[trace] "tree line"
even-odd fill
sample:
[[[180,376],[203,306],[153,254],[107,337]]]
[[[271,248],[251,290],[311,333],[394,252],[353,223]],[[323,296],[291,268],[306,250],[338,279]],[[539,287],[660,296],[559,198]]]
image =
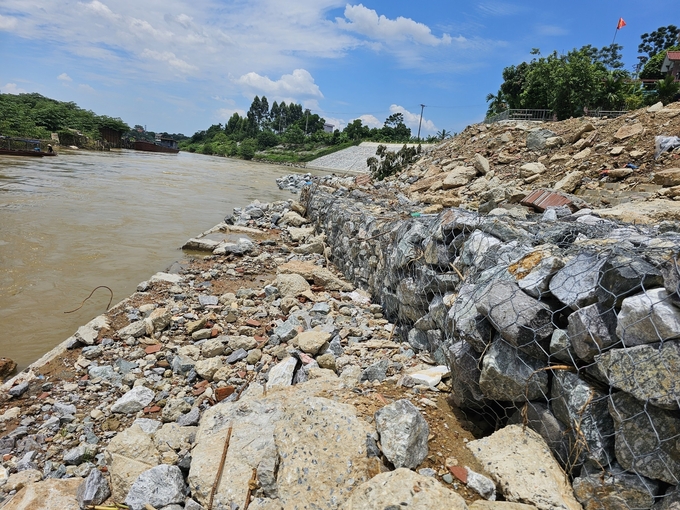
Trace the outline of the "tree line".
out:
[[[98,115],[91,111],[83,109],[73,102],[63,102],[48,98],[36,93],[15,94],[0,94],[0,135],[16,137],[24,137],[40,139],[49,139],[52,132],[71,136],[71,130],[75,130],[93,139],[101,139],[100,129],[107,128],[123,133],[130,129],[128,125],[119,118],[114,118],[104,115]]]
[[[613,44],[599,49],[590,45],[561,54],[554,51],[548,55],[542,55],[539,49],[532,49],[533,60],[504,68],[502,73],[503,81],[497,93],[487,95],[488,108],[487,115],[492,115],[510,109],[551,109],[558,119],[580,116],[597,109],[606,110],[630,110],[660,101],[667,103],[676,99],[680,90],[680,84],[660,72],[667,50],[680,49],[680,29],[672,24],[649,33],[642,34],[638,52],[638,64],[633,72],[625,70],[621,55],[623,45]]]
[[[405,125],[403,113],[394,113],[387,117],[381,128],[371,128],[358,119],[351,122],[343,129],[325,130],[326,120],[308,109],[304,109],[300,104],[274,101],[270,106],[266,96],[255,96],[248,111],[244,117],[235,112],[225,124],[215,124],[204,130],[196,132],[191,138],[180,143],[180,148],[187,151],[219,156],[236,156],[251,160],[258,151],[274,152],[276,147],[280,147],[279,152],[285,151],[301,153],[318,151],[322,147],[339,149],[365,141],[371,141],[393,143],[404,143],[415,142],[410,129]],[[442,130],[435,136],[428,137],[425,141],[432,142],[451,136],[448,131]]]

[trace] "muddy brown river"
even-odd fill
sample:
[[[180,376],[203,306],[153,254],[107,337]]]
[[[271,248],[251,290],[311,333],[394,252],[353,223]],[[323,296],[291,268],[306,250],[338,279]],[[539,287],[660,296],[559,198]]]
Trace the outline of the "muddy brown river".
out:
[[[243,206],[256,199],[264,202],[291,198],[296,195],[278,189],[274,178],[297,170],[291,168],[185,153],[170,155],[122,150],[107,152],[64,151],[54,158],[35,158],[0,157],[0,355],[14,359],[22,368],[74,333],[79,326],[105,311],[111,294],[102,288],[76,313],[63,313],[78,307],[95,286],[106,285],[113,290],[115,304],[135,291],[137,284],[183,257],[179,248],[185,241],[217,224],[235,207]]]

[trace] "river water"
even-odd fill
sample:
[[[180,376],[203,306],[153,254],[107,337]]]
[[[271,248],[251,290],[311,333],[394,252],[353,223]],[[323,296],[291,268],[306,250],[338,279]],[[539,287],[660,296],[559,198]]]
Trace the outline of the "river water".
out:
[[[110,295],[106,289],[100,289],[78,312],[67,314],[63,312],[77,308],[95,287],[105,284],[114,291],[114,305],[135,291],[137,284],[183,257],[179,248],[184,242],[217,224],[235,207],[243,206],[256,199],[266,202],[294,197],[290,192],[277,189],[275,178],[296,171],[292,168],[185,153],[174,155],[121,150],[108,152],[63,152],[52,158],[0,157],[0,355],[14,359],[22,368],[74,333],[79,326],[105,311]]]

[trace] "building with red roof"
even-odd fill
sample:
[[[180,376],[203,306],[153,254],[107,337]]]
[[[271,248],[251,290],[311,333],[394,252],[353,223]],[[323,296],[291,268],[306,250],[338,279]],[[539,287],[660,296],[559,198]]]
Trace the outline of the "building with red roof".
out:
[[[674,77],[676,81],[680,81],[680,51],[667,51],[666,56],[663,63],[661,68],[661,72],[665,73],[670,74]]]

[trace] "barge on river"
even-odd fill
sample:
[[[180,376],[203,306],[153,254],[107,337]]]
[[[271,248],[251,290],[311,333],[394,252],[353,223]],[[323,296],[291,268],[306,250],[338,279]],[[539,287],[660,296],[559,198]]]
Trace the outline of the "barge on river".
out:
[[[133,142],[133,147],[135,150],[155,152],[171,153],[175,154],[179,152],[177,145],[177,141],[171,138],[159,137],[157,136],[155,142],[143,141],[137,141]]]

